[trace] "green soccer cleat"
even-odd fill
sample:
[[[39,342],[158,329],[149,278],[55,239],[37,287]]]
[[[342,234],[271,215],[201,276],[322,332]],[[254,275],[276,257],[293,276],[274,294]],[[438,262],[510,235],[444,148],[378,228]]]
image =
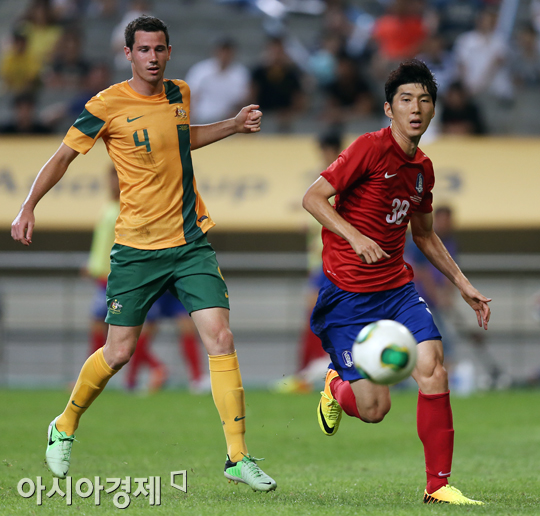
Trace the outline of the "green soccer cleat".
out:
[[[242,461],[232,462],[227,454],[227,460],[225,464],[224,473],[225,477],[229,479],[229,482],[234,481],[235,485],[239,482],[249,485],[255,491],[259,491],[268,492],[276,489],[277,485],[273,479],[262,471],[256,462],[265,459],[258,459],[248,455],[243,457]]]
[[[71,451],[75,435],[67,436],[65,432],[59,432],[56,427],[56,422],[59,416],[50,423],[48,430],[48,444],[46,452],[46,461],[47,465],[54,476],[60,478],[65,478],[68,472],[70,464]]]
[[[325,435],[332,436],[337,432],[341,419],[343,410],[337,401],[333,396],[331,392],[330,385],[331,381],[339,375],[336,371],[329,369],[326,376],[324,391],[321,391],[321,399],[317,408],[317,414],[320,428]]]
[[[449,485],[445,485],[432,494],[428,494],[427,490],[424,492],[423,503],[427,504],[434,503],[443,503],[459,505],[484,505],[484,502],[479,501],[467,498],[456,488]]]

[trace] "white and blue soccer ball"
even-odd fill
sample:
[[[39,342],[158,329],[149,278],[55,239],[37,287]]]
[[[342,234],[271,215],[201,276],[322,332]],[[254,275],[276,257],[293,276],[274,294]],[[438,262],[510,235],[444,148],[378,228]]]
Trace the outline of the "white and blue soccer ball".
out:
[[[356,368],[364,377],[377,384],[389,385],[397,383],[409,377],[415,367],[417,358],[417,342],[411,333],[404,325],[392,320],[380,320],[364,327],[360,332],[355,340],[352,350],[352,360]]]

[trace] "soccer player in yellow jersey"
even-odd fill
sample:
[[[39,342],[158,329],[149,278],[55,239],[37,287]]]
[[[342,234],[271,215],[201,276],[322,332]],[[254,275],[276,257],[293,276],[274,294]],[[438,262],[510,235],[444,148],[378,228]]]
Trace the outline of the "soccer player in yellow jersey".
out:
[[[111,252],[111,272],[108,279],[107,294],[109,332],[105,346],[91,355],[83,366],[65,410],[49,426],[46,461],[54,476],[63,478],[67,475],[74,436],[81,416],[102,391],[109,380],[132,356],[147,313],[152,303],[167,289],[174,293],[190,313],[208,353],[213,397],[222,422],[228,449],[224,475],[231,481],[245,483],[258,492],[276,489],[276,482],[262,471],[247,449],[245,442],[245,402],[240,372],[229,321],[228,293],[213,250],[204,235],[214,224],[198,192],[193,174],[191,151],[238,133],[259,132],[262,113],[255,104],[244,107],[235,118],[207,125],[190,126],[190,89],[184,81],[164,79],[164,71],[171,54],[167,26],[157,18],[142,16],[128,24],[125,31],[125,56],[131,62],[133,77],[129,80],[112,86],[92,98],[67,134],[61,146],[40,171],[12,226],[12,237],[26,246],[31,244],[34,225],[34,209],[39,200],[59,181],[78,154],[88,152],[98,138],[102,138],[119,176],[121,209],[116,225],[115,243]]]

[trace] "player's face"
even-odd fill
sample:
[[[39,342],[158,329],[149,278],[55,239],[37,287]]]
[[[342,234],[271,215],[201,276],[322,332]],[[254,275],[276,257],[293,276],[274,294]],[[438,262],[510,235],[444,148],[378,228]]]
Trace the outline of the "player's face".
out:
[[[127,58],[132,64],[132,69],[134,78],[141,79],[150,84],[158,84],[163,78],[167,62],[170,58],[171,50],[171,46],[167,46],[165,34],[161,31],[157,32],[151,32],[137,31],[135,34],[135,40],[132,51],[128,47],[124,47],[125,53]]]
[[[401,137],[411,141],[418,141],[427,129],[435,113],[433,101],[429,94],[421,84],[404,84],[399,87],[395,95],[391,105],[387,101],[384,107],[386,115],[392,120],[392,125],[393,131],[397,132]]]

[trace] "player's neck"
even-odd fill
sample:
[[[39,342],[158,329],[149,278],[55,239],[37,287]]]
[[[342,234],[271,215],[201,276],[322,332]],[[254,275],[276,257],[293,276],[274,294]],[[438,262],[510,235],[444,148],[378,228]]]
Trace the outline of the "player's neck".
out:
[[[397,124],[391,123],[391,133],[394,139],[398,144],[405,154],[410,157],[414,157],[416,153],[420,140],[420,136],[412,138],[402,133],[396,125]]]
[[[134,75],[128,82],[131,88],[137,93],[144,96],[151,96],[160,94],[163,90],[163,79],[162,79],[155,83],[151,83],[142,79],[138,76]]]

